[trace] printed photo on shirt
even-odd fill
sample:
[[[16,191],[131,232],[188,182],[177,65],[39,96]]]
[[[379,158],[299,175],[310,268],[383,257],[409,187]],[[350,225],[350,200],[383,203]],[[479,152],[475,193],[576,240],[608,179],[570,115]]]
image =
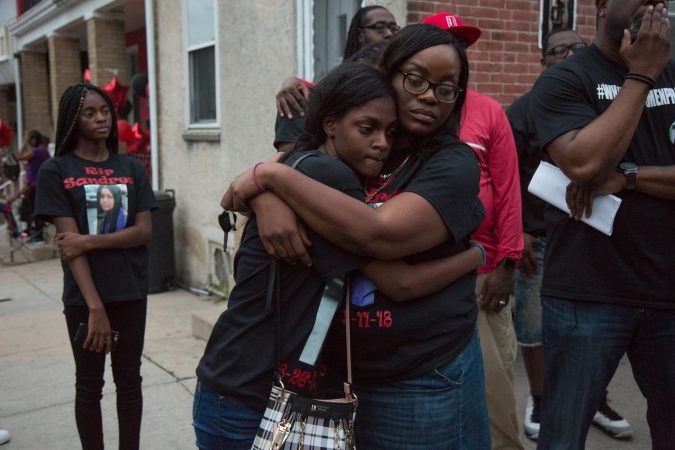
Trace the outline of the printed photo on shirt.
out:
[[[541,0],[540,5],[540,20],[539,47],[542,48],[550,32],[558,28],[576,29],[576,0]]]
[[[84,185],[87,204],[87,214],[89,229],[89,234],[106,234],[121,230],[126,227],[128,212],[128,193],[126,184],[119,184],[115,185]]]

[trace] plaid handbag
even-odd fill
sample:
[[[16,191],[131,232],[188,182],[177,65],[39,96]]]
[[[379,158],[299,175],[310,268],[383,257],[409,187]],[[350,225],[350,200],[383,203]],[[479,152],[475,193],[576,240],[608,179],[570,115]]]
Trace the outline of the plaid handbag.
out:
[[[271,297],[276,297],[275,314],[275,383],[270,394],[265,412],[251,450],[311,450],[328,449],[355,450],[353,435],[353,425],[358,400],[351,391],[351,361],[349,319],[346,323],[347,381],[344,384],[344,398],[328,399],[315,399],[306,397],[285,389],[278,371],[280,363],[280,338],[279,275],[276,261],[272,261],[271,266],[270,281],[268,286],[267,303],[270,307]],[[349,279],[345,285],[347,316],[349,318]],[[324,289],[324,296],[328,289]]]

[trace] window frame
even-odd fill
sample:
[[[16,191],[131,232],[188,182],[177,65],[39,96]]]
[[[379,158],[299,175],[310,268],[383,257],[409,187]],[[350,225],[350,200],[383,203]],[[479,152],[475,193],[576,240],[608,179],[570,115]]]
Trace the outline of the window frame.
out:
[[[185,121],[187,130],[198,130],[215,129],[220,128],[220,73],[219,69],[220,65],[219,47],[218,18],[218,0],[210,0],[213,4],[213,21],[214,37],[213,41],[207,41],[191,46],[189,44],[189,34],[190,26],[188,12],[188,1],[195,1],[193,0],[183,0],[183,15],[184,31],[183,35],[184,47],[184,51],[183,56],[184,60],[185,100]],[[213,46],[214,52],[215,98],[215,116],[213,121],[204,122],[194,122],[192,118],[193,114],[192,80],[191,53],[197,51],[202,50]]]

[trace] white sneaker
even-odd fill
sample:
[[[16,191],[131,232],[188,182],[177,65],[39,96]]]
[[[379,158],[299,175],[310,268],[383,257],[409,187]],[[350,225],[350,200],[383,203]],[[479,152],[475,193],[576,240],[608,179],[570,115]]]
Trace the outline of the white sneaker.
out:
[[[532,396],[529,395],[525,412],[524,423],[524,430],[527,437],[532,440],[537,440],[540,429],[540,418],[541,400],[539,399],[535,400]]]
[[[608,405],[606,394],[602,400],[598,409],[593,419],[593,423],[610,436],[615,439],[625,439],[634,435],[629,423],[618,413]]]
[[[4,444],[10,441],[10,433],[7,431],[3,429],[0,429],[0,445]]]

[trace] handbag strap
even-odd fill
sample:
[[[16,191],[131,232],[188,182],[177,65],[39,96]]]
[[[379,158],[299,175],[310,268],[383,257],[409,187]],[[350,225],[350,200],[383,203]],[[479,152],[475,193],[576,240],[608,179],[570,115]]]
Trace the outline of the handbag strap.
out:
[[[269,313],[272,309],[272,302],[275,302],[274,309],[275,358],[274,377],[284,390],[283,382],[280,375],[279,368],[281,364],[281,318],[280,305],[281,301],[280,292],[280,283],[279,264],[276,259],[270,257],[270,278],[269,276],[266,298],[266,311]],[[347,375],[347,382],[342,384],[344,391],[346,400],[350,400],[354,397],[351,390],[352,378],[351,351],[350,328],[350,314],[349,306],[351,297],[350,292],[351,285],[349,276],[347,276],[344,285],[345,292],[344,296],[346,315],[345,320]],[[295,170],[301,162],[308,157],[317,155],[314,153],[305,153],[295,160],[291,166]],[[327,295],[327,284],[326,284],[322,298]]]
[[[351,395],[352,374],[351,353],[350,322],[351,322],[350,312],[351,294],[351,276],[347,274],[345,284],[345,293],[344,297],[345,307],[345,331],[346,339],[345,337],[346,353],[347,375],[347,382],[344,387],[345,389],[345,395]]]
[[[279,262],[275,259],[270,257],[270,273],[267,290],[266,299],[266,311],[271,312],[273,307],[274,309],[275,362],[274,373],[275,380],[284,388],[283,382],[280,375],[279,368],[281,364],[281,307]],[[343,387],[346,399],[350,400],[353,395],[351,390],[352,378],[351,350],[350,327],[350,300],[351,278],[348,274],[344,287],[345,317],[345,335],[347,374],[347,380]],[[324,296],[327,289],[328,287],[324,287]]]

